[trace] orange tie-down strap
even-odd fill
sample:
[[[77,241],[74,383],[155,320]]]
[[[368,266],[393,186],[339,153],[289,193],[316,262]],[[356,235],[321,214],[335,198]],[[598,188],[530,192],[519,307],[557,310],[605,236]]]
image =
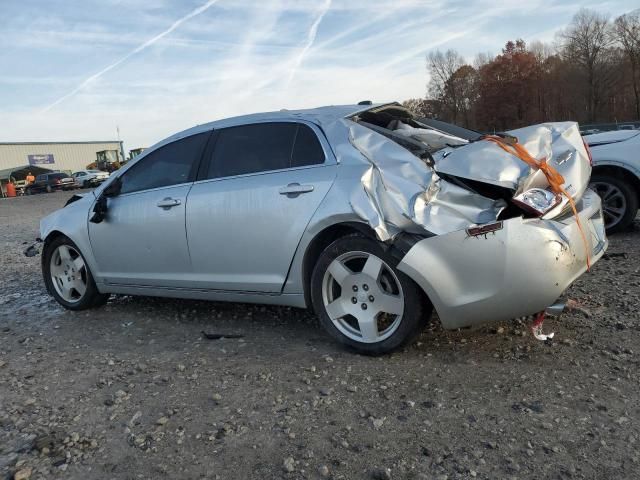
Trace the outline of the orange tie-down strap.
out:
[[[562,194],[567,198],[574,214],[585,247],[587,266],[588,271],[591,265],[589,247],[577,210],[575,203],[571,195],[563,188],[564,182],[563,176],[543,158],[541,160],[537,160],[531,156],[527,150],[513,137],[507,139],[494,135],[483,136],[482,139],[496,144],[505,151],[517,157],[531,167],[542,171],[546,178],[552,190],[556,194]]]

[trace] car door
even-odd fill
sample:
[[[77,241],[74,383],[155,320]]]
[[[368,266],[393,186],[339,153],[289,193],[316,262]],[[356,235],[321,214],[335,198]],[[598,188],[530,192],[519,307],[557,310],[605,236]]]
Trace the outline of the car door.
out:
[[[263,292],[273,293],[280,292],[286,279],[295,251],[308,223],[333,183],[336,173],[336,162],[318,128],[310,124],[291,122],[265,122],[222,129],[216,132],[205,155],[198,179],[189,193],[186,216],[187,233],[193,269],[193,287],[230,291]]]
[[[107,283],[146,286],[179,287],[184,285],[191,271],[191,267],[185,229],[185,210],[187,195],[195,177],[200,159],[210,132],[205,132],[174,141],[150,152],[119,176],[122,183],[121,191],[117,196],[108,198],[108,210],[105,220],[99,223],[89,222],[89,233],[92,248],[101,278]]]

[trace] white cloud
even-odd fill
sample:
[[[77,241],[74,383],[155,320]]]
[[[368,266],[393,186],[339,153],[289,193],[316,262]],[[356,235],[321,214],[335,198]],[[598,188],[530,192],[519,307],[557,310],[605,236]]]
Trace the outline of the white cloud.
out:
[[[205,4],[193,10],[184,16],[172,23],[170,27],[146,41],[122,57],[86,79],[79,85],[70,92],[59,98],[44,108],[41,113],[46,112],[62,102],[76,94],[88,85],[98,79],[103,75],[124,62],[136,54],[148,48],[179,27],[183,23],[207,10],[220,0],[208,0]]]
[[[521,36],[526,38],[547,37],[549,28],[567,23],[579,5],[555,0],[505,0],[498,6],[491,0],[445,0],[411,1],[335,0],[322,4],[317,0],[221,0],[212,8],[214,1],[196,0],[209,10],[194,9],[187,15],[176,13],[176,2],[108,1],[86,0],[87,13],[72,2],[67,10],[20,12],[0,26],[0,35],[11,40],[2,54],[7,65],[0,80],[0,127],[6,140],[83,140],[115,137],[117,124],[128,147],[148,146],[170,134],[198,123],[249,112],[311,107],[326,104],[352,103],[366,99],[388,101],[423,96],[426,88],[425,52],[433,48],[455,48],[471,60],[478,51],[500,51],[505,41]],[[632,2],[612,2],[596,6],[613,15],[617,14]],[[95,22],[95,18],[103,18],[96,9],[116,10],[121,15]],[[40,114],[33,112],[34,104],[52,107]],[[86,70],[99,72],[87,77]]]

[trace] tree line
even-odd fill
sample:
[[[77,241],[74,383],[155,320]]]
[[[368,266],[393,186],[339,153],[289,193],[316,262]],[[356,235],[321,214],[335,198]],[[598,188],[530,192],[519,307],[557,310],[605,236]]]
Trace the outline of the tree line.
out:
[[[426,65],[430,75],[426,99],[409,99],[403,104],[419,115],[436,118],[480,131],[501,131],[541,122],[572,120],[583,124],[640,120],[640,8],[612,20],[592,10],[581,9],[565,29],[557,33],[555,43],[547,44],[537,41],[528,45],[522,40],[508,41],[499,55],[478,54],[471,65],[455,50],[429,52]]]

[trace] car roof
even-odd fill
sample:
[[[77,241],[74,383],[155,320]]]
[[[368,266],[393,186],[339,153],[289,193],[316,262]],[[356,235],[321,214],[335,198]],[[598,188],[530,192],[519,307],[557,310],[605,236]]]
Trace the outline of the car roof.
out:
[[[175,134],[152,146],[148,150],[153,150],[158,147],[184,137],[204,132],[213,129],[269,121],[305,121],[316,124],[321,127],[326,126],[336,121],[356,114],[364,111],[380,107],[386,105],[400,105],[395,102],[388,102],[386,103],[375,103],[326,106],[308,109],[290,110],[285,109],[277,111],[257,113],[231,117],[210,122],[193,127]]]

